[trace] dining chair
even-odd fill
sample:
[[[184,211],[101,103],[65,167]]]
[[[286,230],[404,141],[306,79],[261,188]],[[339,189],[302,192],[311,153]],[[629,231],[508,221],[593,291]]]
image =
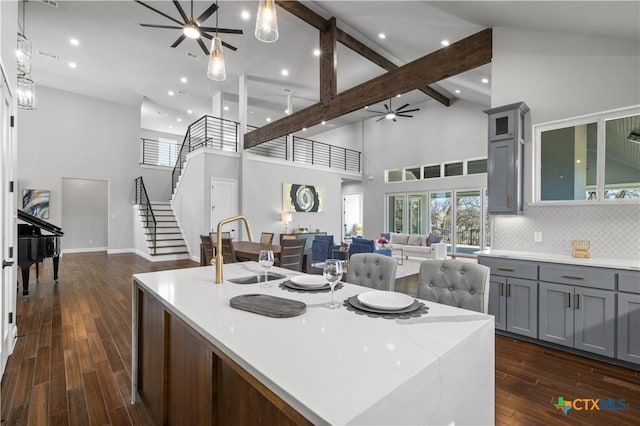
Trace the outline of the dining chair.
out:
[[[397,261],[394,258],[375,253],[357,253],[349,258],[347,277],[345,281],[349,283],[368,287],[379,290],[394,291],[397,265]]]
[[[211,237],[206,235],[200,235],[202,248],[201,253],[200,265],[203,266],[210,265],[212,260],[214,256],[213,243],[212,245]]]
[[[282,242],[286,240],[294,240],[298,239],[296,235],[290,234],[280,234],[280,245],[282,245]]]
[[[278,266],[288,269],[300,272],[302,268],[306,239],[287,239],[282,241],[281,248],[280,257]]]
[[[420,264],[417,297],[423,299],[439,303],[484,313],[488,313],[489,293],[489,268],[483,265],[451,259],[435,259],[425,261]]]
[[[237,262],[231,238],[229,232],[222,232],[222,245],[221,249],[222,251],[223,263],[233,263]],[[211,244],[214,249],[214,257],[218,248],[216,247],[217,243],[217,232],[212,232],[209,234],[210,238]]]
[[[263,232],[261,233],[260,242],[261,244],[265,244],[269,245],[272,244],[274,235],[274,233],[269,233]]]

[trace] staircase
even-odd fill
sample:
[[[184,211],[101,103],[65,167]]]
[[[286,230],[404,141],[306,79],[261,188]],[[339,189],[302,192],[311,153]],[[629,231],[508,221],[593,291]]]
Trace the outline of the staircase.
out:
[[[156,221],[156,231],[154,240],[153,230],[147,227],[145,229],[145,237],[150,256],[166,256],[171,255],[171,259],[189,258],[189,254],[183,236],[175,218],[173,211],[169,203],[152,202],[151,205]],[[140,215],[143,223],[148,223],[144,209],[140,209]],[[170,260],[164,258],[161,260]]]

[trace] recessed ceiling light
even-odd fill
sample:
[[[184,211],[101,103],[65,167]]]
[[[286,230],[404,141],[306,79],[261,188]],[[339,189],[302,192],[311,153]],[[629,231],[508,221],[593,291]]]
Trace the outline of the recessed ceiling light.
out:
[[[187,83],[188,79],[185,77],[181,77],[180,80],[182,83]]]
[[[267,122],[271,122],[271,118],[269,117],[267,117],[266,120]]]
[[[189,114],[192,114],[193,111],[191,110],[187,110],[188,115]]]
[[[79,46],[79,40],[75,38],[71,38],[69,41],[71,45],[75,46]]]
[[[304,126],[302,129],[303,132],[307,130],[306,126],[305,128]]]
[[[171,129],[174,127],[171,125],[169,125],[168,128]]]
[[[286,109],[284,110],[285,114],[289,114],[289,109]]]
[[[168,95],[170,96],[174,96],[174,92],[170,90],[169,92],[168,90]]]
[[[398,97],[398,98],[402,96],[402,94],[397,94],[396,97]]]
[[[481,81],[482,83],[487,84],[489,83],[489,79],[487,78],[483,78]]]
[[[460,94],[462,92],[458,89],[456,89],[455,92],[456,94]]]
[[[74,62],[69,62],[68,65],[70,68],[75,69],[77,68],[77,64]]]
[[[442,40],[441,43],[442,46],[449,46],[450,44],[450,42],[449,41],[445,39],[446,40]]]
[[[182,118],[177,118],[178,123],[179,122],[182,122]]]
[[[224,108],[223,106],[224,111],[228,111],[229,109],[229,107],[225,105]]]
[[[386,39],[386,37],[385,33],[379,33],[378,36],[381,39]]]
[[[249,20],[250,18],[250,14],[247,10],[243,10],[241,13],[241,18],[244,20]]]
[[[327,124],[325,123],[327,122],[323,120],[321,123],[323,125]]]
[[[286,69],[282,69],[281,71],[281,75],[283,76],[287,76],[289,75],[289,71]]]
[[[364,107],[364,109],[368,109],[370,107],[368,105]]]
[[[317,57],[320,56],[321,52],[320,49],[314,49],[313,51],[313,55]]]
[[[252,110],[251,111],[250,109],[249,114],[253,114],[256,112]]]

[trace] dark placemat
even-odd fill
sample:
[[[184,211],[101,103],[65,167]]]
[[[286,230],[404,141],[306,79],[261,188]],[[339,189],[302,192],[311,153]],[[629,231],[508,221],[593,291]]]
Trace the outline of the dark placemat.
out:
[[[306,304],[299,301],[262,294],[246,294],[234,297],[230,301],[231,307],[271,317],[280,318],[293,317],[303,314],[306,310]]]
[[[301,293],[326,293],[330,292],[330,288],[329,283],[325,286],[317,288],[311,288],[299,286],[289,280],[279,284],[280,288],[287,291]],[[334,289],[338,290],[344,287],[340,282],[335,285]]]
[[[372,308],[363,304],[358,300],[358,296],[356,295],[345,300],[343,304],[348,310],[360,315],[365,315],[374,318],[397,319],[405,319],[419,317],[424,314],[428,313],[428,307],[423,303],[414,299],[414,303],[405,309],[398,311],[388,311]]]

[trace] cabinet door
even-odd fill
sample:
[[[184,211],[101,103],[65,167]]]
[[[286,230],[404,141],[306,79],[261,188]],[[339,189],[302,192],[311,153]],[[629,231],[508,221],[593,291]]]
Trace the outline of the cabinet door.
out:
[[[489,141],[493,141],[512,138],[514,137],[514,128],[516,111],[512,110],[489,114]]]
[[[523,335],[537,339],[537,282],[518,279],[507,279],[507,287],[506,291],[507,303],[507,331]]]
[[[618,293],[618,313],[617,318],[618,330],[617,353],[617,358],[623,360],[635,363],[640,364],[640,295],[632,294]]]
[[[573,286],[540,282],[540,299],[539,322],[540,328],[539,335],[539,339],[570,347],[574,347],[574,308],[573,304],[574,296],[574,290]]]
[[[488,162],[488,209],[489,213],[498,214],[517,214],[517,202],[515,189],[516,181],[516,172],[515,147],[516,141],[512,139],[489,143]]]
[[[615,327],[615,293],[610,291],[601,290],[579,287],[575,287],[574,311],[575,325],[575,348],[610,357],[614,357]]]
[[[492,275],[490,279],[489,300],[488,313],[494,316],[495,325],[495,329],[506,330],[506,299],[505,294],[506,282],[506,278]]]

